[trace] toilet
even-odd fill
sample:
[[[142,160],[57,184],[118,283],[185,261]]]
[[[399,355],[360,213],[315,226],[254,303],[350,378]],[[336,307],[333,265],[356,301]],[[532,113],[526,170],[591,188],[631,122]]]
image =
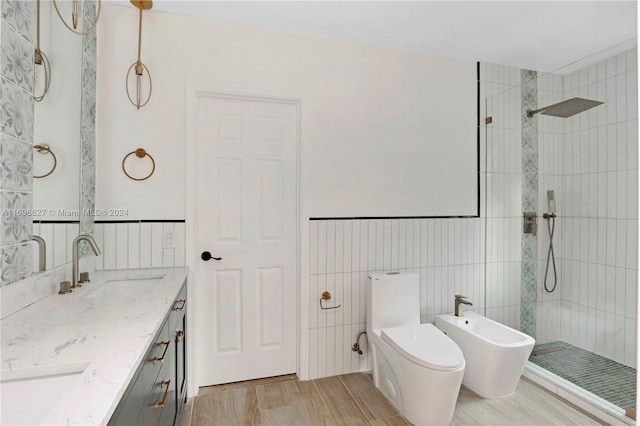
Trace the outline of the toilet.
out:
[[[370,349],[373,355],[373,376],[375,386],[396,408],[407,420],[416,425],[448,425],[452,419],[465,368],[465,361],[461,350],[450,338],[432,324],[420,324],[420,299],[419,276],[415,273],[370,273],[367,289],[367,334]]]

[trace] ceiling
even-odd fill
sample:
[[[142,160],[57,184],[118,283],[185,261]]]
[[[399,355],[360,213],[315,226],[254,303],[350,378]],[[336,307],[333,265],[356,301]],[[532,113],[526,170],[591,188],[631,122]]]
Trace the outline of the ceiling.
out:
[[[155,0],[153,10],[189,15],[283,31],[348,40],[362,43],[421,52],[446,57],[500,64],[546,72],[565,74],[635,46],[637,42],[637,2],[633,0],[618,1],[356,1],[253,1]],[[119,2],[130,3],[126,0],[115,0]]]

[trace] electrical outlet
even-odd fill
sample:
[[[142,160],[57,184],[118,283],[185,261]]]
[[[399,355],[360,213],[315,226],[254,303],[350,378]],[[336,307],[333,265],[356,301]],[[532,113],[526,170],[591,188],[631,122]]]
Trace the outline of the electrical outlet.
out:
[[[164,232],[163,241],[163,248],[175,248],[175,236],[173,230],[167,230]]]

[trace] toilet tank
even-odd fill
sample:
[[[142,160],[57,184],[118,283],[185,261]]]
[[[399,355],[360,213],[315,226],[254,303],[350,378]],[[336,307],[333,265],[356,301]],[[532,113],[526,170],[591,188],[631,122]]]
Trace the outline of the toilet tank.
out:
[[[420,323],[420,292],[419,275],[415,273],[375,273],[369,275],[367,290],[367,330],[377,330],[390,327]]]

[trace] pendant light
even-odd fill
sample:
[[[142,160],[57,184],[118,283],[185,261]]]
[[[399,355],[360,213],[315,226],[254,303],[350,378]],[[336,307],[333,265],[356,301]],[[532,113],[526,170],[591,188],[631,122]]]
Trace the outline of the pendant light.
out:
[[[80,8],[81,0],[72,0],[71,25],[68,24],[64,17],[63,17],[56,0],[53,0],[53,4],[57,14],[64,25],[68,29],[75,34],[80,35],[85,35],[89,33],[95,29],[99,19],[101,10],[101,1],[103,0],[98,0],[97,5],[97,9],[96,16],[94,21],[88,29],[82,30],[78,30],[78,25],[80,14]]]
[[[131,103],[138,109],[139,109],[147,104],[151,96],[152,88],[152,81],[150,73],[147,67],[141,60],[142,21],[142,14],[143,10],[148,10],[152,8],[153,4],[151,0],[130,0],[133,5],[139,9],[139,20],[138,43],[138,56],[137,61],[132,64],[127,72],[126,79],[126,87],[127,95]],[[129,85],[130,76],[133,69],[135,73],[135,91],[132,96]],[[142,81],[145,74],[148,78],[148,93],[145,98],[142,92]]]

